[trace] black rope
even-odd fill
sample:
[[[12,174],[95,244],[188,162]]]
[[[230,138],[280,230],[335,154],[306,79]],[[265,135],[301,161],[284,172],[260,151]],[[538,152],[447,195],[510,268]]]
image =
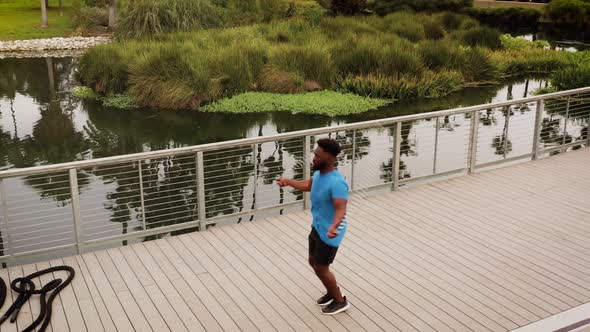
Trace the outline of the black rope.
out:
[[[40,303],[40,312],[38,317],[27,327],[20,332],[27,332],[34,331],[36,327],[40,325],[37,331],[41,332],[45,331],[51,319],[52,307],[52,303],[55,298],[72,280],[75,274],[75,270],[69,266],[55,266],[31,274],[22,278],[17,278],[13,280],[10,286],[13,291],[19,294],[17,298],[5,313],[0,318],[0,325],[10,318],[11,323],[15,322],[22,306],[27,302],[32,295],[39,295]],[[36,289],[35,283],[32,280],[45,274],[52,273],[59,271],[64,271],[68,272],[68,276],[65,281],[60,278],[52,280],[40,289]],[[0,309],[5,301],[7,293],[7,287],[4,280],[0,277]],[[52,293],[47,297],[48,292]]]

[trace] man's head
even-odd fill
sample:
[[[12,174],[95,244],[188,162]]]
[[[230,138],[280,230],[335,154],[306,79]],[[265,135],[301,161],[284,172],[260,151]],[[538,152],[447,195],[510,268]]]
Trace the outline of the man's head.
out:
[[[333,167],[337,157],[341,150],[339,143],[335,139],[321,139],[317,141],[318,147],[314,150],[313,167],[314,172],[317,170],[322,171],[330,167]]]

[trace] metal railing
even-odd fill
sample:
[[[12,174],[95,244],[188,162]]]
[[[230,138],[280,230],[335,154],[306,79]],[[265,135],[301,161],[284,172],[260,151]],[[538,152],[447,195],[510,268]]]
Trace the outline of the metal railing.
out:
[[[589,145],[590,91],[589,87],[579,89],[496,103],[292,132],[266,137],[257,137],[172,149],[21,169],[14,169],[0,172],[0,210],[0,261],[4,263],[19,263],[48,255],[80,253],[88,250],[150,239],[208,227],[226,221],[243,222],[270,211],[310,207],[308,194],[277,187],[273,180],[280,176],[302,179],[311,177],[311,153],[315,141],[323,136],[338,139],[343,147],[338,168],[346,177],[353,192],[388,187],[394,190],[417,181],[425,181],[435,178],[475,172],[479,169],[526,159],[535,159]]]

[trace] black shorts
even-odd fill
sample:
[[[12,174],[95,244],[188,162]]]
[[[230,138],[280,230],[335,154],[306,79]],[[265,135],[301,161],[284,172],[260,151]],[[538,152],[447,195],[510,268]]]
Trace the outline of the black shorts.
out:
[[[338,251],[338,247],[333,247],[328,245],[322,241],[317,231],[313,227],[308,237],[309,243],[309,256],[314,258],[316,263],[326,266],[332,264]]]

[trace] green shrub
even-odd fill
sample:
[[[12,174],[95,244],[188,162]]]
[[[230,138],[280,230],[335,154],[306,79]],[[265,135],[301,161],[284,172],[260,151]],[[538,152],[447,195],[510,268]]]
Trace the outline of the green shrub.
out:
[[[344,38],[352,35],[375,34],[380,32],[380,30],[369,22],[368,18],[337,17],[335,18],[327,18],[323,20],[320,27],[323,33],[329,38],[335,40]]]
[[[100,96],[90,88],[85,86],[75,86],[72,92],[73,96],[74,96],[81,99],[92,100],[96,100],[100,98]]]
[[[180,31],[190,31],[196,29],[208,28],[221,26],[223,23],[220,10],[208,0],[129,0],[126,7],[121,11],[117,25],[117,36],[125,38],[137,38],[148,37],[158,33]]]
[[[395,94],[393,90],[392,78],[388,76],[370,74],[365,76],[356,76],[350,75],[337,80],[335,84],[337,90],[343,92],[347,92],[374,98],[386,98],[393,99]]]
[[[393,77],[381,75],[371,75],[363,76],[349,76],[337,82],[336,84],[339,91],[354,93],[360,95],[376,98],[389,98],[394,100],[419,98],[419,84],[415,77],[410,78],[403,76],[397,77]]]
[[[258,0],[258,8],[260,16],[262,22],[270,22],[277,19],[286,19],[289,15],[289,11],[288,13],[289,6],[286,0]]]
[[[441,24],[433,20],[428,20],[423,23],[425,36],[428,39],[433,40],[437,40],[441,39],[445,37],[445,31]]]
[[[463,74],[466,82],[496,82],[501,76],[501,71],[499,67],[491,58],[485,50],[476,47],[465,50],[461,55],[456,65],[457,69]]]
[[[476,19],[482,23],[493,26],[512,27],[512,28],[525,27],[536,27],[542,14],[539,10],[527,8],[513,7],[508,8],[465,8],[462,12]]]
[[[484,26],[480,26],[469,29],[461,31],[457,33],[459,39],[462,44],[467,46],[476,47],[484,47],[492,49],[497,49],[501,47],[501,42],[500,38],[501,34],[498,30]]]
[[[437,98],[446,96],[462,88],[464,81],[460,73],[452,71],[442,71],[440,72],[426,72],[420,79],[410,76],[406,76],[394,77],[382,75],[350,76],[336,81],[336,86],[339,91],[345,92],[349,92],[364,96],[375,98],[405,99],[420,98]]]
[[[153,35],[149,40],[124,41],[92,48],[80,60],[80,82],[104,96],[127,95],[138,106],[173,109],[195,109],[207,103],[253,90],[286,93],[298,93],[329,88],[371,96],[400,99],[443,96],[461,87],[498,81],[501,77],[535,73],[548,73],[578,61],[587,61],[564,52],[558,52],[542,49],[547,44],[526,42],[507,36],[498,37],[497,31],[481,27],[477,21],[466,16],[442,13],[436,14],[413,14],[405,12],[386,16],[322,18],[318,27],[302,18],[272,24],[260,24],[235,28],[201,30]],[[447,20],[448,30],[429,32],[427,25]],[[480,45],[498,47],[499,41],[505,48],[494,52]],[[420,31],[412,36],[408,31]]]
[[[205,51],[211,53],[209,65],[210,70],[221,85],[223,96],[232,95],[247,91],[259,75],[265,63],[268,61],[267,57],[266,44],[258,42],[235,41],[225,47]],[[201,50],[194,52],[194,56],[207,57]]]
[[[463,23],[465,16],[450,12],[446,12],[434,17],[442,24],[442,25],[447,32],[450,32],[459,29]]]
[[[269,52],[269,63],[282,71],[295,73],[307,80],[314,81],[325,87],[329,87],[335,74],[334,64],[329,49],[313,43],[301,46],[295,45],[281,45],[271,48]]]
[[[587,63],[578,63],[558,70],[552,74],[550,80],[551,84],[559,90],[566,90],[590,86],[590,63],[586,62]]]
[[[542,40],[530,41],[523,39],[524,38],[513,37],[508,34],[504,34],[500,37],[502,48],[507,49],[516,49],[539,48],[547,48],[551,45],[546,41]]]
[[[377,14],[384,15],[397,11],[410,9],[416,11],[456,11],[463,8],[473,6],[473,0],[375,0],[374,5],[374,9]]]
[[[198,107],[202,103],[211,99],[209,95],[211,84],[207,63],[204,59],[189,57],[190,50],[179,47],[169,47],[162,45],[152,49],[146,54],[138,59],[130,68],[130,83],[129,94],[136,103],[140,106],[156,108],[182,109]]]
[[[457,45],[449,40],[442,40],[432,41],[429,40],[421,42],[418,46],[418,51],[423,62],[428,68],[433,69],[448,67],[453,67],[458,61],[460,51]]]
[[[124,48],[116,44],[104,44],[89,49],[80,60],[79,65],[79,80],[84,84],[90,87],[95,91],[101,94],[117,94],[125,92],[128,87],[128,78],[129,74],[128,61],[124,54]]]
[[[505,76],[521,76],[535,74],[547,74],[564,67],[571,63],[570,55],[564,52],[560,52],[530,47],[532,48],[511,49],[494,52],[491,57],[493,62],[501,69]]]
[[[308,42],[312,34],[318,35],[318,31],[308,23],[306,21],[298,19],[293,19],[289,21],[277,23],[272,25],[260,25],[259,30],[267,40],[276,43],[287,43],[304,44]]]
[[[109,5],[109,0],[83,0],[84,5],[88,7],[104,7]]]
[[[299,93],[304,91],[304,78],[296,73],[283,71],[271,65],[263,67],[258,79],[257,90],[276,93]]]
[[[589,28],[590,24],[590,1],[586,0],[553,0],[545,7],[545,16],[550,19],[558,25]]]
[[[364,75],[378,72],[380,67],[383,44],[379,38],[371,38],[356,37],[338,42],[332,49],[332,55],[336,67],[339,73],[348,73],[358,75]]]
[[[418,83],[418,97],[433,98],[438,98],[446,96],[461,89],[464,84],[464,79],[460,73],[455,71],[446,71],[432,72],[430,71],[425,73]]]
[[[74,10],[73,9],[72,22],[76,28],[81,29],[86,31],[91,30],[102,27],[105,28],[108,26],[108,11],[106,8],[88,7],[81,7]]]
[[[305,20],[307,22],[312,26],[316,27],[320,25],[322,18],[326,15],[327,11],[323,8],[319,6],[305,6],[307,7],[303,8],[303,12],[301,15]]]
[[[286,0],[228,0],[224,7],[226,7],[228,17],[227,21],[229,25],[236,26],[259,22],[269,22],[278,19],[284,19],[294,14],[292,8]]]
[[[384,25],[384,31],[396,34],[401,37],[409,40],[415,42],[425,39],[426,36],[424,26],[420,21],[416,19],[416,15],[406,12],[397,12],[384,17],[383,22],[380,24]]]
[[[388,75],[398,77],[402,75],[420,76],[424,70],[424,65],[420,56],[417,50],[412,43],[401,40],[382,47],[380,58],[378,72]]]

